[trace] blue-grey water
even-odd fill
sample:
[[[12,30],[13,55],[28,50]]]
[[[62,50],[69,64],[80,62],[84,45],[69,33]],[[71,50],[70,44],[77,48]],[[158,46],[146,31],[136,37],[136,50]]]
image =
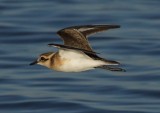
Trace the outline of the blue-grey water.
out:
[[[160,113],[160,12],[160,0],[0,0],[0,113]],[[56,33],[56,31],[65,27],[76,25],[84,25],[87,24],[116,24],[121,25],[121,28],[109,30],[105,32],[94,35],[89,38],[91,44],[95,51],[102,57],[114,60],[121,62],[121,67],[125,68],[128,72],[112,72],[99,69],[78,73],[66,73],[53,71],[41,66],[29,66],[30,63],[37,58],[40,53],[51,51],[56,51],[57,49],[47,46],[48,43],[58,43],[62,44],[62,41]]]

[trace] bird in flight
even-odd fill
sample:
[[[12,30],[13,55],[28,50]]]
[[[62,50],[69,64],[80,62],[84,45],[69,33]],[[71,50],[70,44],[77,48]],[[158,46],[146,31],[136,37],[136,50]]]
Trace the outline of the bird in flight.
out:
[[[88,41],[88,39],[87,37],[92,34],[110,29],[119,28],[121,27],[118,25],[83,25],[79,26],[73,26],[62,29],[57,32],[57,33],[62,39],[64,43],[64,45],[51,43],[53,44],[48,44],[49,46],[53,46],[59,49],[59,51],[55,52],[49,52],[41,54],[37,60],[29,64],[31,65],[38,64],[49,68],[57,71],[66,72],[80,72],[98,68],[104,69],[112,71],[125,71],[124,69],[117,67],[120,63],[116,61],[110,60],[105,59],[98,56],[96,52],[94,51],[93,50]]]

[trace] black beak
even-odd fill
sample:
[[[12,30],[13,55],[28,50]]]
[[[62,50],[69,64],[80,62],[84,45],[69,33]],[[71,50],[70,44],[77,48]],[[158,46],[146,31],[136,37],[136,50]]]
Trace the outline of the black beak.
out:
[[[33,62],[28,65],[34,65],[38,63],[37,60]]]

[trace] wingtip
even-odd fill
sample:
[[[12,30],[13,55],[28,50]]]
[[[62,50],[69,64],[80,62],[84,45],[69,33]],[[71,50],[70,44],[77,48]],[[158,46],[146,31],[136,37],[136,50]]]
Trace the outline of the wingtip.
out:
[[[120,28],[122,26],[118,25],[110,25],[111,28]]]
[[[109,25],[105,24],[107,25],[98,25],[96,26],[105,30],[111,29],[120,28],[121,26],[120,25],[112,24],[107,24]]]
[[[120,25],[116,25],[117,29],[118,28],[122,27]]]

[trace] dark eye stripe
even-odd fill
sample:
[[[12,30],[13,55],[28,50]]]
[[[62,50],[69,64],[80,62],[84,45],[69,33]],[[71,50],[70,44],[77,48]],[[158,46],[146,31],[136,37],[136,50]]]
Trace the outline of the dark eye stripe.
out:
[[[49,60],[47,58],[43,57],[41,57],[40,60],[41,61],[43,62]]]

